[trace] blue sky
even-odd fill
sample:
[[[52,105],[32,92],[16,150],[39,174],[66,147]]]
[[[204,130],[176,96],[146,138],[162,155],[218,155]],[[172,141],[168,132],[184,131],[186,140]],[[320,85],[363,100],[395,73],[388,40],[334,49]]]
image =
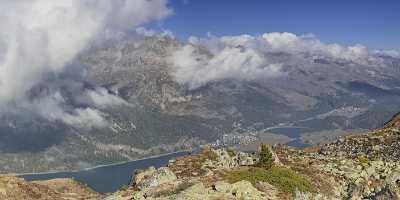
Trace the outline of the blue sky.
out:
[[[400,0],[170,0],[170,4],[176,14],[161,22],[158,26],[172,31],[180,38],[184,39],[191,35],[198,36],[204,36],[209,32],[216,36],[229,35],[236,35],[245,33],[254,35],[269,32],[292,32],[300,35],[303,34],[311,33],[324,42],[334,42],[342,44],[353,44],[358,43],[366,45],[372,48],[395,49],[400,49]]]

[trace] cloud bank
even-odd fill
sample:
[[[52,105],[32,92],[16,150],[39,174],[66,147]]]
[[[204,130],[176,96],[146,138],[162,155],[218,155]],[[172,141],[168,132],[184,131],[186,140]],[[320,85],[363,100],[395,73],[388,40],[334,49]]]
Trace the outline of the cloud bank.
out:
[[[177,82],[188,85],[190,89],[194,89],[203,85],[211,81],[215,81],[229,78],[243,80],[250,80],[263,77],[268,77],[280,75],[281,64],[277,63],[270,63],[258,52],[254,49],[248,48],[224,46],[221,50],[217,51],[212,55],[201,55],[195,47],[191,45],[187,45],[174,53],[171,58],[176,68],[176,71],[174,75]]]
[[[164,37],[175,38],[175,36],[171,30],[165,29],[160,30],[162,31],[147,28],[143,27],[139,27],[135,29],[135,32],[139,35],[146,37],[156,37],[154,36],[160,37]]]
[[[345,46],[337,44],[327,44],[320,41],[312,35],[303,35],[301,36],[286,32],[282,33],[276,32],[254,36],[246,35],[217,37],[210,35],[206,38],[189,37],[188,43],[172,54],[170,60],[174,67],[175,71],[174,75],[177,82],[187,85],[191,89],[197,88],[211,81],[216,81],[224,79],[254,80],[285,75],[283,67],[291,63],[308,61],[312,64],[315,59],[323,59],[333,61],[344,62],[350,66],[359,65],[380,67],[385,65],[382,55],[395,57],[399,57],[398,51],[385,51],[371,50],[364,46],[359,44],[352,46]],[[286,60],[280,60],[274,59],[274,54],[282,54],[286,55]]]
[[[61,86],[61,79],[71,79],[75,81],[79,79],[75,77],[81,74],[81,69],[70,69],[73,59],[100,34],[109,29],[121,31],[130,29],[153,20],[160,20],[172,14],[172,10],[168,8],[166,0],[51,0],[2,0],[0,6],[0,25],[3,29],[0,33],[0,108],[2,113],[15,107],[29,110],[50,120],[60,120],[68,124],[80,126],[84,124],[88,124],[97,126],[105,124],[100,111],[95,108],[110,105],[110,101],[122,103],[124,101],[102,89],[88,91],[81,88],[73,96],[86,96],[86,99],[91,99],[92,106],[86,107],[71,107],[65,95],[56,85]],[[44,90],[44,88],[49,88],[46,93],[40,92],[40,95],[34,94]],[[47,81],[50,76],[52,85]],[[66,74],[72,76],[60,78]]]

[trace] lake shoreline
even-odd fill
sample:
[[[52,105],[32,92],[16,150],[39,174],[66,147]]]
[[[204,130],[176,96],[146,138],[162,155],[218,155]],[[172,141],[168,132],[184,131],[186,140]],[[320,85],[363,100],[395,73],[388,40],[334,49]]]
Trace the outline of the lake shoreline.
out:
[[[167,153],[159,154],[147,157],[135,159],[133,160],[125,161],[114,163],[101,165],[97,165],[92,167],[74,170],[56,171],[41,172],[23,173],[12,173],[0,174],[0,176],[17,176],[36,175],[52,174],[61,173],[76,173],[78,172],[92,170],[104,167],[108,167],[122,165],[126,164],[131,162],[140,161],[162,157],[175,154],[184,153],[186,152],[189,153],[193,152],[193,150],[182,150],[180,151],[176,151]]]
[[[159,154],[147,157],[140,158],[132,160],[125,161],[108,164],[98,165],[92,167],[73,170],[50,171],[44,172],[37,172],[17,173],[8,173],[0,174],[0,176],[16,176],[35,175],[47,174],[64,173],[75,173],[80,171],[84,171],[91,170],[103,167],[114,166],[122,165],[131,162],[139,161],[149,159],[161,157],[175,154],[179,153],[188,152],[188,153],[193,152],[195,148],[194,149],[177,151],[167,153]],[[270,131],[274,129],[289,128],[300,128],[298,129],[309,128],[307,127],[296,126],[284,125],[277,125],[279,126],[275,126],[269,127],[264,130],[269,131]],[[278,133],[273,133],[276,134],[280,134]],[[292,138],[295,139],[299,139],[297,138]]]

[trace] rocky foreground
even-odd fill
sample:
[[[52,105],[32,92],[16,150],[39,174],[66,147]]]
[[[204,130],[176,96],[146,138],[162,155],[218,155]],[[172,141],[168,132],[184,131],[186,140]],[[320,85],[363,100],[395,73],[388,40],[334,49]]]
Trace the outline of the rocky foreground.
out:
[[[0,177],[0,199],[65,199],[146,200],[167,200],[179,199],[202,200],[206,199],[217,200],[246,199],[250,200],[265,199],[400,199],[400,115],[397,115],[381,129],[362,135],[341,137],[335,143],[303,149],[297,149],[279,145],[268,147],[264,146],[259,153],[246,153],[228,149],[212,149],[206,146],[202,153],[181,157],[170,161],[168,165],[157,169],[149,168],[135,172],[131,184],[112,194],[99,194],[75,181],[67,179],[61,179],[45,181],[29,182],[13,177]]]

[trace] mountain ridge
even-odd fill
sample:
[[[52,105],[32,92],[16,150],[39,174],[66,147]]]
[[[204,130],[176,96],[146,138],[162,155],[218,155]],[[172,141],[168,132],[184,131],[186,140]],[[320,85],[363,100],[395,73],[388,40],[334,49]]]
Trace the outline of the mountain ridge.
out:
[[[399,82],[396,77],[400,62],[394,58],[386,58],[385,62],[392,62],[389,67],[362,66],[333,59],[317,60],[304,54],[295,56],[299,62],[295,62],[291,53],[270,53],[263,55],[275,61],[286,63],[282,69],[288,75],[257,80],[238,80],[234,78],[212,81],[194,89],[176,81],[175,66],[170,61],[170,55],[185,44],[172,38],[155,36],[140,38],[121,38],[96,45],[81,54],[72,65],[85,66],[85,87],[93,88],[100,87],[106,88],[108,93],[116,95],[128,103],[97,109],[108,123],[107,127],[88,129],[72,127],[59,122],[55,123],[39,117],[29,118],[32,114],[27,110],[22,110],[18,114],[0,117],[0,156],[0,171],[6,173],[37,172],[81,169],[93,166],[131,160],[182,149],[190,149],[206,143],[218,141],[231,134],[232,138],[253,138],[253,134],[265,137],[264,130],[282,124],[292,126],[308,127],[317,137],[321,131],[336,132],[371,129],[378,127],[388,118],[394,114],[393,110],[400,110],[398,92],[395,87]],[[194,53],[208,57],[213,56],[212,52],[200,45],[191,44],[195,49]],[[65,95],[73,94],[72,89],[66,89]],[[291,141],[282,137],[278,140],[283,143]],[[379,95],[373,95],[376,91],[380,91]],[[271,142],[273,137],[268,132]]]

